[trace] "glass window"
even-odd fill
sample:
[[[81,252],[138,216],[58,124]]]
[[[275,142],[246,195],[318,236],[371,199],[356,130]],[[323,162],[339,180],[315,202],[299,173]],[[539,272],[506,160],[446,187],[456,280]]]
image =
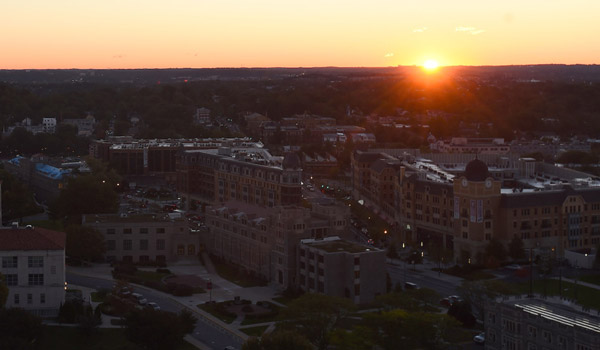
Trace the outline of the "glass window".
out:
[[[123,240],[123,250],[132,250],[132,240]]]
[[[148,234],[148,228],[140,228],[139,233],[142,234]]]
[[[9,286],[14,286],[18,285],[18,275],[16,274],[6,274],[5,277],[6,285]]]
[[[130,234],[132,233],[132,229],[130,228],[124,228],[123,231],[124,234]]]
[[[40,303],[43,304],[44,304],[46,300],[45,295],[45,293],[41,293],[40,296]]]
[[[139,245],[140,243],[140,250],[148,250],[148,240],[144,239],[140,240]]]
[[[156,249],[159,250],[164,250],[165,248],[165,240],[163,239],[158,239],[156,242]]]
[[[14,304],[18,305],[20,302],[20,298],[19,294],[14,294]]]
[[[43,256],[29,256],[28,259],[28,267],[31,268],[35,268],[42,267],[44,266],[43,261]]]
[[[42,274],[29,274],[28,277],[28,283],[30,286],[33,285],[43,285],[44,283],[44,275]]]
[[[107,246],[107,250],[109,251],[116,250],[116,241],[114,240],[107,240],[106,242]]]
[[[32,304],[33,299],[33,295],[31,294],[27,294],[27,304]]]
[[[17,256],[11,256],[7,257],[2,257],[2,267],[5,268],[17,268],[18,266],[18,260]]]
[[[114,228],[110,228],[106,230],[106,234],[115,234],[115,232],[116,232]]]
[[[185,253],[185,246],[183,245],[178,245],[177,250],[177,255],[184,255]]]
[[[162,234],[165,233],[165,228],[157,228],[156,231],[156,233]]]

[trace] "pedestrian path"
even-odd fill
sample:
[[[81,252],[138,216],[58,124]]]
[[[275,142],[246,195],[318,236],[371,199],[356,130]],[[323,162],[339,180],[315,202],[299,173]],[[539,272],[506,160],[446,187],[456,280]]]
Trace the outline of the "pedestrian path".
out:
[[[600,290],[600,286],[596,284],[586,282],[578,280],[571,279],[563,277],[562,276],[562,281],[564,281],[580,285],[598,290]],[[558,277],[554,277],[552,278],[557,280],[560,278]]]

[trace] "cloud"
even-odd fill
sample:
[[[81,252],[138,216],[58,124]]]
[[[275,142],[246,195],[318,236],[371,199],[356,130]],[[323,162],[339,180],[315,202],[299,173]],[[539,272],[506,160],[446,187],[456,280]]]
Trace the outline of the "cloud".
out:
[[[394,53],[387,53],[383,56],[386,58],[393,57],[394,55]]]
[[[113,55],[112,58],[115,59],[120,59],[125,57],[125,55],[119,54],[117,55]]]
[[[477,35],[482,33],[486,31],[485,30],[476,28],[474,27],[468,27],[458,26],[460,27],[456,27],[455,30],[457,32],[463,32],[468,33],[472,35]]]
[[[421,33],[425,32],[428,28],[426,27],[423,27],[414,29],[413,30],[412,32],[415,33]]]

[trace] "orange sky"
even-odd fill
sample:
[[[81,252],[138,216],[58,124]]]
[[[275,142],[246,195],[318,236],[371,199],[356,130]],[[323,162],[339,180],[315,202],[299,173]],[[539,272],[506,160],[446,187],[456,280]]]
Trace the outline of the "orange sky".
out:
[[[358,1],[322,0],[287,1],[283,0],[172,0],[168,1],[148,0],[3,0],[0,4],[0,69],[51,68],[130,68],[209,67],[386,66],[422,64],[426,59],[434,59],[445,65],[500,65],[509,64],[578,63],[589,64],[600,63],[600,1],[594,0],[419,0],[380,0]]]

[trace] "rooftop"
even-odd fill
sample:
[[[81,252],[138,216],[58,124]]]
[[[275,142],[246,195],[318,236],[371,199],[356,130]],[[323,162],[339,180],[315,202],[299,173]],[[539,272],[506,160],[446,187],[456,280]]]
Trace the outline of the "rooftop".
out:
[[[331,237],[327,237],[322,239],[307,239],[301,240],[301,243],[330,253],[341,252],[355,253],[359,253],[373,251],[379,251],[379,249],[365,245],[354,242],[343,240],[336,236]]]
[[[54,231],[41,228],[35,228],[31,226],[19,228],[0,228],[0,251],[23,250],[23,251],[40,250],[63,250],[65,247],[66,234],[63,232]]]
[[[180,217],[169,216],[168,214],[164,213],[158,214],[92,214],[88,214],[83,216],[83,223],[133,223],[156,222],[164,222],[179,221],[183,222],[184,218],[180,216]]]

